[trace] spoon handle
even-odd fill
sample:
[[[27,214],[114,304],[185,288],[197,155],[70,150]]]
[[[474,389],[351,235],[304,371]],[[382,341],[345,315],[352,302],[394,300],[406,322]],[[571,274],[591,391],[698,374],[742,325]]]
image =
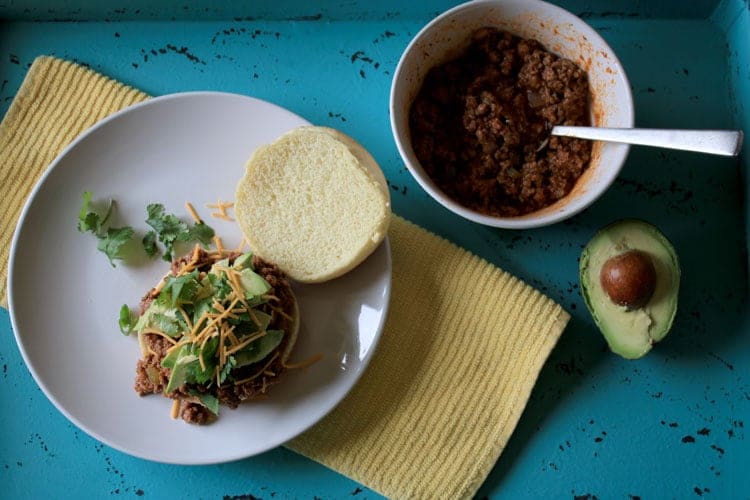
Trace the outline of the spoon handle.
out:
[[[741,150],[743,138],[743,132],[730,130],[680,130],[658,129],[614,128],[582,127],[571,126],[554,126],[551,132],[552,135],[563,136],[649,146],[707,153],[726,156],[737,156]]]

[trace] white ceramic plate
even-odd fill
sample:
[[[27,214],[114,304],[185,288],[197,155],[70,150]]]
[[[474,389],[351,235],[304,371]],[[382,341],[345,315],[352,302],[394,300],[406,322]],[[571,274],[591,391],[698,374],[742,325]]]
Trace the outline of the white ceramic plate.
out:
[[[273,448],[298,435],[328,413],[351,389],[365,369],[375,349],[386,317],[390,290],[391,264],[388,240],[352,273],[322,285],[295,286],[302,319],[299,339],[292,362],[321,352],[324,359],[305,369],[291,370],[265,401],[246,404],[234,411],[223,407],[217,422],[208,426],[193,426],[169,417],[171,401],[157,394],[141,398],[132,390],[139,351],[136,338],[123,336],[117,326],[118,310],[124,302],[135,308],[141,296],[168,270],[168,264],[159,259],[112,268],[104,254],[97,251],[95,237],[77,232],[76,225],[83,190],[93,191],[95,200],[117,200],[115,225],[131,225],[145,233],[145,206],[153,202],[163,203],[167,210],[189,220],[184,204],[189,200],[229,247],[240,244],[240,232],[235,223],[211,218],[205,204],[234,199],[234,188],[252,151],[293,127],[308,123],[297,115],[267,102],[232,94],[201,92],[159,97],[114,114],[80,136],[54,162],[34,190],[23,211],[12,243],[8,284],[11,321],[21,353],[35,380],[54,405],[81,429],[103,442],[126,453],[156,461],[186,464],[215,463],[247,457]]]

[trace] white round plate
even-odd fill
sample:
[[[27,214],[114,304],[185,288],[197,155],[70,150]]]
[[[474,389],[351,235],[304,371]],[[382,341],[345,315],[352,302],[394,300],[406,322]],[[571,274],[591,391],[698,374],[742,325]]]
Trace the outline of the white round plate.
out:
[[[136,363],[140,353],[135,336],[123,336],[118,329],[118,310],[124,302],[136,309],[141,297],[169,268],[161,258],[111,267],[105,255],[97,250],[95,236],[78,232],[76,224],[84,190],[92,191],[94,200],[116,199],[114,225],[132,225],[141,236],[149,228],[145,223],[147,203],[163,203],[167,211],[190,221],[185,202],[191,202],[228,248],[240,245],[241,235],[236,223],[212,218],[206,204],[233,200],[235,186],[253,149],[308,121],[276,105],[244,96],[212,92],[196,92],[157,97],[114,114],[81,135],[52,163],[25,205],[12,243],[8,282],[9,307],[13,329],[23,358],[39,386],[58,409],[82,430],[112,447],[132,455],[160,462],[187,464],[217,463],[251,456],[280,445],[313,425],[339,403],[362,375],[376,347],[387,313],[391,279],[391,257],[387,239],[360,267],[340,278],[320,285],[295,286],[301,312],[300,338],[290,361],[300,361],[320,352],[324,358],[307,368],[290,370],[282,382],[272,388],[267,399],[242,405],[236,411],[222,407],[218,421],[208,426],[195,426],[170,418],[171,401],[158,394],[140,398],[133,389]]]

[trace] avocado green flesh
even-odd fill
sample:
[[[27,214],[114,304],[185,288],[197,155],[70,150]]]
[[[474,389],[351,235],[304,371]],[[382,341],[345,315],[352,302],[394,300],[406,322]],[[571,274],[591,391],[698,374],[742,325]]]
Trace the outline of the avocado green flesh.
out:
[[[254,272],[250,269],[243,269],[240,273],[240,281],[246,293],[255,296],[263,295],[269,291],[271,287],[262,277]]]
[[[659,230],[650,224],[640,220],[623,220],[606,227],[594,236],[583,251],[580,264],[580,279],[584,300],[594,319],[613,352],[629,359],[639,358],[649,352],[653,344],[663,339],[669,332],[676,313],[680,274],[678,259],[672,246]],[[602,288],[600,278],[601,268],[607,260],[628,250],[641,250],[650,256],[656,271],[656,287],[650,301],[641,308],[632,310],[614,303]]]

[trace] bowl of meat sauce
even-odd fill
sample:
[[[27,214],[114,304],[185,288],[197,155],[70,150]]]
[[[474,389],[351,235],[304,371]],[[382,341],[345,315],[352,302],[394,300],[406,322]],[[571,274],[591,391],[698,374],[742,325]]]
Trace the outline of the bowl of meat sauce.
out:
[[[633,101],[627,76],[614,52],[592,27],[568,11],[539,0],[477,0],[456,6],[431,21],[409,43],[394,73],[390,97],[390,117],[394,139],[404,162],[421,187],[446,208],[470,220],[490,226],[521,229],[548,225],[572,216],[592,204],[612,184],[626,160],[629,146],[549,135],[554,125],[569,125],[632,128],[634,122]]]

